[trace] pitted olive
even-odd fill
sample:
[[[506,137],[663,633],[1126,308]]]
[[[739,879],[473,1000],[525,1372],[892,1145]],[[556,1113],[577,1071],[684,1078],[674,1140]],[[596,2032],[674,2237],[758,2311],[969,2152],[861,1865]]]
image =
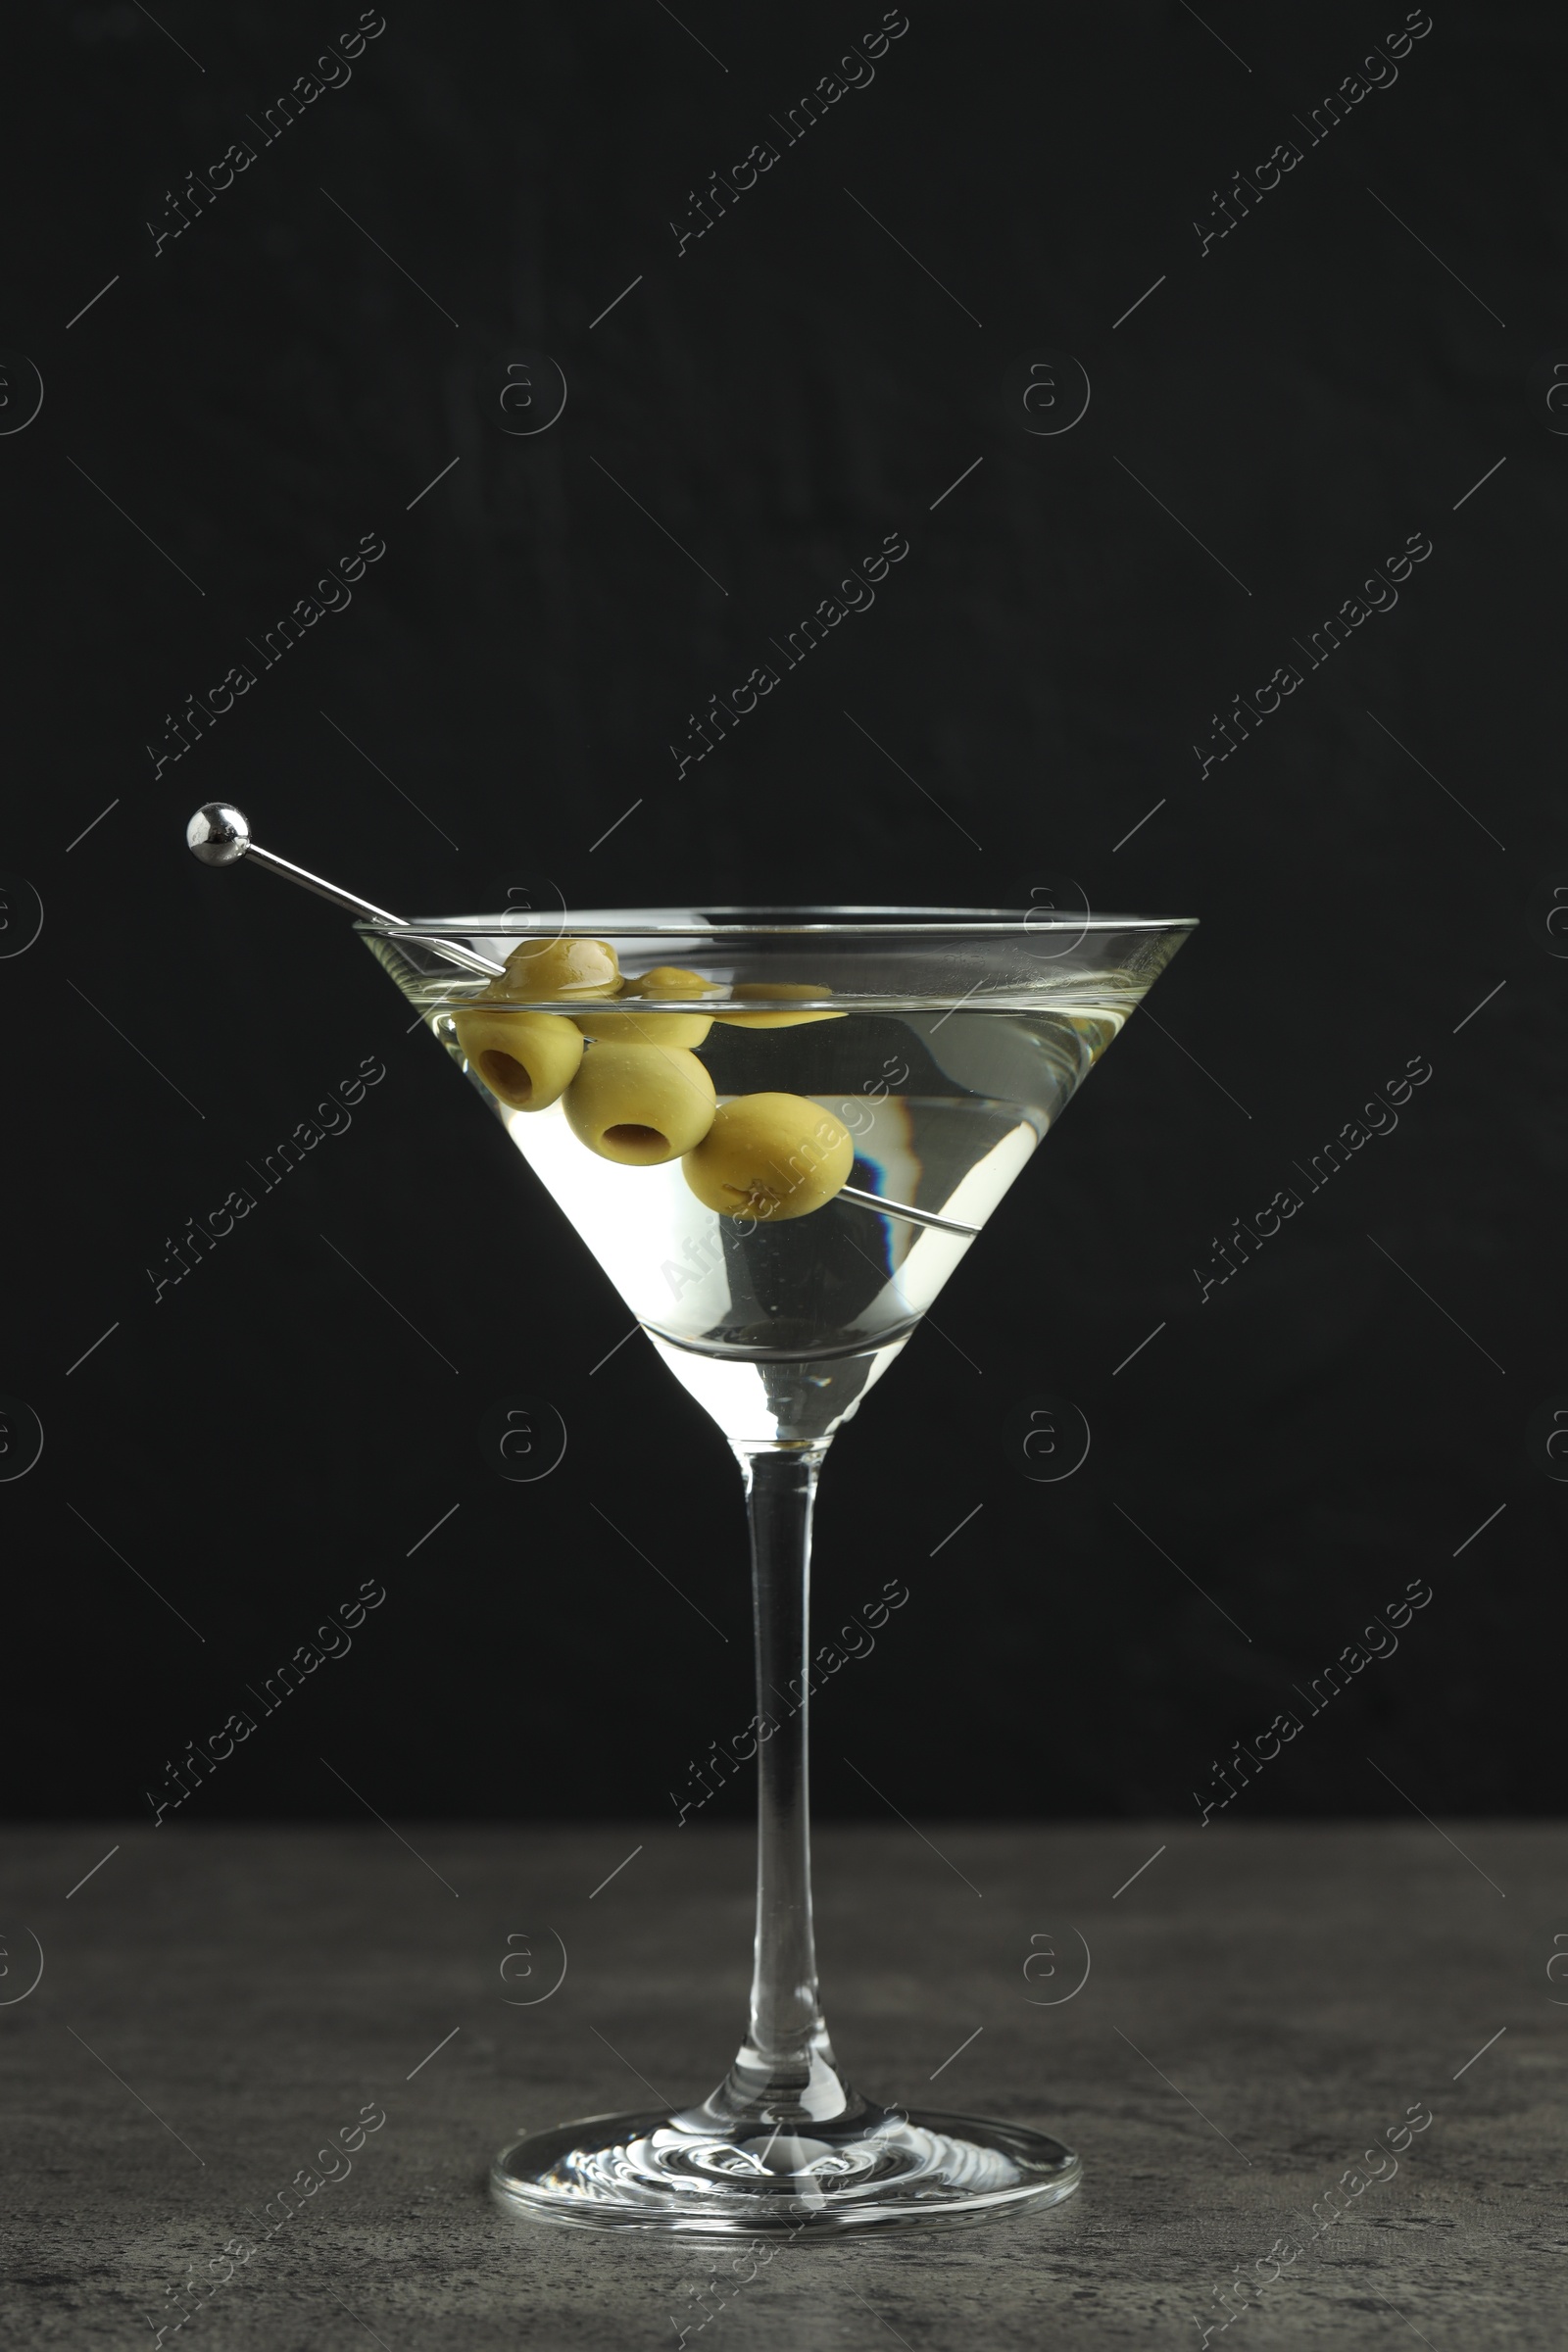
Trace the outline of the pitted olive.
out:
[[[576,1074],[584,1052],[582,1035],[570,1020],[557,1015],[507,1011],[475,1005],[454,1013],[454,1027],[466,1059],[492,1093],[512,1109],[539,1111],[558,1100]]]
[[[591,939],[564,937],[553,940],[520,942],[505,956],[506,972],[492,979],[483,993],[485,1002],[527,1004],[587,997],[613,997],[622,986],[615,952],[609,944]]]
[[[698,1145],[712,1121],[715,1100],[712,1082],[704,1064],[689,1051],[619,1042],[592,1044],[564,1102],[566,1119],[579,1140],[599,1155],[627,1165],[652,1166],[679,1157]]]
[[[572,1015],[586,1036],[599,1041],[662,1046],[688,1050],[702,1044],[711,1028],[711,1015],[706,1012],[676,1013],[639,1011],[631,1008],[637,1000],[662,1000],[704,997],[710,992],[703,975],[676,967],[659,967],[626,984],[613,1008],[585,1011]]]
[[[844,1013],[828,1010],[793,1011],[781,1009],[760,1010],[724,1010],[715,1012],[714,1017],[727,1025],[759,1029],[780,1028],[845,1017]],[[833,993],[827,986],[774,982],[743,982],[735,985],[731,993],[732,999],[757,1001],[805,1000],[820,999]]]
[[[854,1146],[847,1128],[813,1100],[784,1093],[760,1093],[733,1099],[718,1107],[706,1137],[682,1161],[687,1182],[700,1200],[719,1213],[780,1224],[825,1206],[849,1180],[854,1164]]]

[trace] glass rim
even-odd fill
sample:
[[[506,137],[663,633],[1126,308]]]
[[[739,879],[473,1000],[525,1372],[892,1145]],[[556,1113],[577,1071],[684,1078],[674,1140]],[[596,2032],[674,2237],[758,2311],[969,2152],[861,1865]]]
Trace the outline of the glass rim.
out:
[[[650,907],[641,918],[635,909],[571,909],[435,915],[399,921],[358,918],[353,928],[368,936],[421,944],[431,934],[522,937],[547,926],[584,926],[596,937],[638,939],[666,936],[698,940],[745,937],[858,937],[868,940],[1012,935],[1026,939],[1068,930],[1081,937],[1105,932],[1189,932],[1199,927],[1199,917],[1098,914],[1036,915],[1027,911],[885,907],[850,906],[803,908],[716,907],[706,910]]]

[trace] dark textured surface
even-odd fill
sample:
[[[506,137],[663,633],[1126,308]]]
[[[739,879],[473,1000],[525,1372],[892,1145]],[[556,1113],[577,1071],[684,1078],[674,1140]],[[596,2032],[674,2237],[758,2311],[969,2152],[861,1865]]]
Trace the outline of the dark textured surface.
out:
[[[1083,2152],[1087,2184],[1063,2209],[933,2238],[784,2250],[707,2326],[706,2341],[766,2348],[1195,2345],[1215,2286],[1285,2239],[1304,2249],[1230,2340],[1295,2346],[1543,2346],[1562,2343],[1565,2010],[1544,1972],[1562,1911],[1559,1831],[1455,1824],[1464,1853],[1419,1822],[1409,1828],[936,1830],[940,1854],[906,1829],[827,1831],[819,1839],[819,1936],[837,2046],[869,2088],[1046,2125]],[[166,2291],[211,2261],[368,2101],[387,2114],[343,2180],[319,2191],[187,2324],[178,2341],[275,2352],[333,2347],[664,2347],[703,2319],[692,2293],[734,2256],[506,2223],[483,2194],[486,2161],[512,2130],[579,2114],[702,2093],[724,2068],[742,2022],[750,1918],[750,1844],[732,1832],[514,1832],[427,1824],[413,1832],[422,1861],[384,1830],[14,1831],[4,1842],[9,1986],[33,1973],[24,1925],[43,1941],[43,1982],[0,2013],[6,2121],[7,2303],[18,2344],[133,2346],[171,2316]],[[1432,2122],[1313,2243],[1312,2206],[1411,2110]],[[535,1979],[499,1977],[508,1936],[527,1938]],[[564,1939],[566,1980],[532,2008],[502,2005],[558,1977]],[[65,1894],[119,1835],[122,1849],[67,1900]]]

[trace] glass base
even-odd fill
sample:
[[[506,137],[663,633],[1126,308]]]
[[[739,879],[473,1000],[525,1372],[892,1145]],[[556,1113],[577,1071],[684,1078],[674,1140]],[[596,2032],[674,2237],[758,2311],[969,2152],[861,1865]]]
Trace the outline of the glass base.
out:
[[[1081,2160],[1057,2140],[1025,2128],[932,2111],[873,2110],[853,2124],[780,2128],[748,2124],[717,2132],[697,2113],[649,2112],[593,2117],[528,2135],[501,2153],[491,2171],[491,2194],[502,2209],[566,2227],[720,2236],[800,2237],[831,2232],[956,2226],[1004,2209],[1059,2202],[1079,2186]]]

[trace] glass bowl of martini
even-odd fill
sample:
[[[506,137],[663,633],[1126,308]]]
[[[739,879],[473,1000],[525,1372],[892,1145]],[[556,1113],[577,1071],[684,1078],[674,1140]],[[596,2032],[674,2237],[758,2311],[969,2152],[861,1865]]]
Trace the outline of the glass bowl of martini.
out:
[[[904,1348],[1008,1190],[1195,924],[1187,919],[917,908],[724,906],[362,919],[359,932],[600,1265],[663,1362],[715,1422],[737,1455],[748,1495],[755,1620],[759,1856],[754,1979],[746,2034],[722,2082],[689,2107],[595,2117],[529,2134],[496,2158],[491,2193],[506,2210],[571,2228],[779,2237],[955,2225],[1068,2196],[1082,2177],[1078,2157],[1043,2130],[894,2104],[858,2091],[834,2052],[820,2005],[812,1926],[808,1755],[809,1536],[818,1477],[831,1443]],[[543,1243],[536,1196],[519,1208],[518,1255]]]

